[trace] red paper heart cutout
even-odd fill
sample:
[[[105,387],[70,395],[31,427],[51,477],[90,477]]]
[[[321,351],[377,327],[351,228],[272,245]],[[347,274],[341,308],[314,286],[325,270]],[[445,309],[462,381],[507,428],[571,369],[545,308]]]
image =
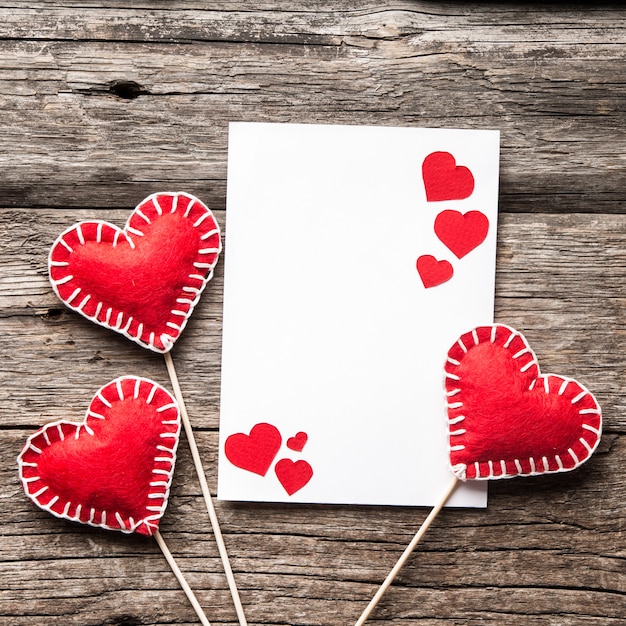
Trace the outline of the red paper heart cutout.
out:
[[[91,320],[126,336],[146,348],[163,353],[169,350],[182,332],[206,284],[210,279],[221,249],[220,229],[211,211],[196,197],[183,193],[157,193],[145,199],[133,212],[123,230],[109,223],[96,221],[78,223],[61,234],[51,249],[49,260],[50,281],[59,298],[69,307]]]
[[[265,476],[281,446],[282,436],[276,427],[267,423],[259,423],[252,428],[249,435],[238,433],[231,435],[225,441],[225,455],[230,462],[237,467],[260,475]]]
[[[294,451],[301,452],[308,440],[308,435],[304,432],[298,432],[295,436],[291,437],[287,440],[287,447]]]
[[[58,517],[108,529],[150,535],[156,531],[167,504],[180,428],[179,411],[174,398],[163,388],[150,380],[130,376],[116,379],[100,389],[93,398],[82,423],[59,421],[48,424],[29,437],[18,459],[20,477],[26,494],[38,506]]]
[[[286,491],[290,496],[305,486],[309,482],[313,475],[313,470],[309,463],[303,460],[294,461],[285,458],[278,461],[275,467],[275,472],[278,479]]]
[[[416,264],[417,270],[423,283],[425,288],[430,288],[441,284],[449,280],[453,275],[453,266],[446,260],[437,260],[433,255],[422,255],[417,260]]]
[[[445,368],[450,460],[454,474],[462,480],[504,478],[520,475],[532,475],[572,470],[588,459],[598,445],[601,434],[601,410],[593,395],[576,380],[552,374],[541,375],[535,355],[523,335],[508,326],[495,325],[477,328],[465,334],[450,348]]]
[[[442,151],[430,153],[424,160],[422,166],[422,174],[426,193],[427,201],[431,202],[435,201],[458,200],[465,199],[472,194],[474,187],[474,179],[470,170],[464,166],[457,166],[455,159],[450,153]]]
[[[488,234],[489,226],[488,218],[479,211],[470,211],[464,214],[453,210],[446,210],[438,214],[435,220],[434,229],[437,236],[459,259],[463,257],[482,243]]]

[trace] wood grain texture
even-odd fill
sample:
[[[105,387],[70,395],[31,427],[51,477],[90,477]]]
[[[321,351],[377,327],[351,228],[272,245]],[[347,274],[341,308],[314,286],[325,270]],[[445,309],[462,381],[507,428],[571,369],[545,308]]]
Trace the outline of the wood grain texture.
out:
[[[626,206],[624,190],[626,139],[626,11],[618,4],[577,4],[424,2],[404,0],[393,3],[302,0],[296,3],[260,2],[180,0],[82,0],[79,7],[60,0],[10,1],[0,7],[0,260],[0,624],[68,626],[192,625],[198,621],[154,542],[60,521],[34,507],[22,494],[15,461],[26,437],[43,423],[57,419],[80,420],[94,390],[117,376],[134,373],[168,384],[164,360],[66,310],[55,297],[45,275],[48,250],[59,232],[76,221],[95,217],[123,225],[134,205],[153,191],[183,189],[201,196],[224,224],[228,121],[308,122],[501,129],[502,138],[495,319],[524,331],[545,370],[574,376],[594,391],[603,408],[605,432],[594,459],[572,474],[493,483],[487,511],[444,510],[371,618],[372,625],[461,626],[623,626],[626,603],[626,483],[623,478],[626,450],[624,356],[626,349]],[[354,623],[428,512],[404,507],[288,506],[217,502],[216,507],[250,625],[266,626],[343,626]],[[215,626],[237,623],[190,456],[183,441],[162,533]],[[211,488],[215,490],[220,371],[223,268],[222,262],[173,353]]]
[[[227,126],[231,120],[499,128],[502,132],[502,209],[506,211],[621,212],[623,196],[621,158],[626,142],[622,123],[625,99],[624,48],[626,25],[623,12],[608,8],[565,10],[561,7],[493,6],[405,2],[391,9],[374,2],[358,8],[322,7],[315,3],[291,11],[274,7],[252,11],[235,3],[211,10],[184,3],[149,11],[113,3],[77,9],[43,3],[7,8],[0,23],[0,92],[3,108],[3,144],[8,155],[2,199],[5,206],[115,206],[133,203],[158,185],[181,187],[203,196],[213,207],[224,208]],[[132,81],[135,91],[118,87]]]

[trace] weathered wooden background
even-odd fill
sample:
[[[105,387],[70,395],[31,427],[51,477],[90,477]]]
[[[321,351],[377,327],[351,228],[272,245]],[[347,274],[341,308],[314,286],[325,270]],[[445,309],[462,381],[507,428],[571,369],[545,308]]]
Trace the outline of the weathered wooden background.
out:
[[[224,226],[227,126],[231,120],[305,122],[501,129],[502,143],[496,318],[524,332],[537,352],[543,369],[575,376],[595,392],[604,409],[605,433],[596,456],[574,474],[493,483],[488,511],[448,510],[440,517],[372,617],[372,625],[617,626],[626,624],[626,409],[624,376],[626,280],[626,11],[620,4],[427,2],[404,0],[263,2],[180,0],[4,1],[0,10],[0,357],[0,623],[8,625],[166,625],[198,622],[154,541],[97,530],[59,520],[35,508],[21,493],[15,459],[26,437],[44,422],[59,418],[81,419],[94,390],[121,374],[139,374],[169,384],[163,359],[65,310],[55,298],[45,275],[48,249],[59,232],[79,219],[103,218],[122,226],[134,205],[154,190],[188,190],[206,200]],[[353,624],[425,516],[425,509],[255,505],[217,502],[217,509],[249,622],[258,626],[344,626]],[[163,533],[213,625],[236,624],[236,618],[186,445],[182,445]],[[214,491],[220,373],[222,270],[221,265],[173,354]]]

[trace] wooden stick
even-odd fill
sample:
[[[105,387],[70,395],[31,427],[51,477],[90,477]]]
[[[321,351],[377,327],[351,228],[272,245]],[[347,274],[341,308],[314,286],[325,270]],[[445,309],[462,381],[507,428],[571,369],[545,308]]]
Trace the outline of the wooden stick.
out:
[[[164,355],[167,368],[175,395],[181,412],[181,417],[204,498],[215,538],[240,625],[247,626],[247,623],[230,563],[206,478],[201,459],[183,398],[171,355],[167,351]]]
[[[209,621],[190,587],[168,548],[159,531],[155,531],[154,536],[162,552],[188,598],[192,606],[196,612],[203,626],[211,626]]]
[[[382,584],[354,626],[362,626],[368,618],[409,557],[456,488],[458,484],[458,480],[455,476],[453,481],[445,491],[440,500],[431,511],[419,529],[416,534]]]

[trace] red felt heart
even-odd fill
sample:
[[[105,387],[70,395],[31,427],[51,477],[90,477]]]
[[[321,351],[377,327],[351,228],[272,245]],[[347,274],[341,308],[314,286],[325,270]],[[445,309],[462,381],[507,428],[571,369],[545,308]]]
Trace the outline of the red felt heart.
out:
[[[470,170],[464,166],[457,166],[455,159],[450,153],[442,151],[430,153],[424,160],[422,166],[422,174],[426,192],[427,202],[465,199],[472,194],[474,187],[474,179]]]
[[[260,475],[265,476],[281,446],[282,440],[280,433],[276,427],[267,423],[259,423],[252,428],[249,435],[238,433],[231,435],[225,441],[225,455],[232,464],[240,468]]]
[[[143,378],[129,376],[116,379],[100,389],[93,398],[82,423],[59,421],[48,424],[29,437],[18,459],[20,477],[26,494],[36,505],[58,517],[108,529],[151,535],[156,531],[167,504],[180,428],[179,411],[174,398],[158,384]]]
[[[196,197],[183,193],[157,193],[144,200],[133,212],[123,230],[105,222],[97,221],[81,222],[62,233],[52,247],[49,258],[49,272],[52,285],[59,298],[68,306],[93,321],[122,334],[145,347],[158,352],[168,352],[182,332],[217,262],[221,246],[219,227],[211,211]]]
[[[464,214],[453,210],[446,210],[438,214],[435,220],[434,229],[437,236],[459,259],[466,255],[482,243],[488,234],[489,226],[488,218],[479,211],[470,211]]]
[[[302,451],[305,445],[308,440],[308,435],[304,432],[298,432],[295,436],[291,437],[287,440],[287,447],[293,450],[298,452]]]
[[[599,443],[601,432],[601,410],[593,395],[576,380],[552,374],[541,375],[536,358],[523,335],[508,326],[494,325],[477,328],[465,334],[450,348],[445,368],[450,460],[455,475],[461,479],[489,479],[567,471],[577,467],[589,458]]]
[[[441,284],[449,280],[453,274],[453,266],[446,260],[437,260],[433,255],[422,255],[417,260],[416,267],[425,288],[430,288]]]
[[[313,475],[313,470],[309,463],[303,460],[294,461],[285,458],[278,461],[275,467],[275,472],[278,479],[286,491],[290,496],[305,486],[309,482]]]

